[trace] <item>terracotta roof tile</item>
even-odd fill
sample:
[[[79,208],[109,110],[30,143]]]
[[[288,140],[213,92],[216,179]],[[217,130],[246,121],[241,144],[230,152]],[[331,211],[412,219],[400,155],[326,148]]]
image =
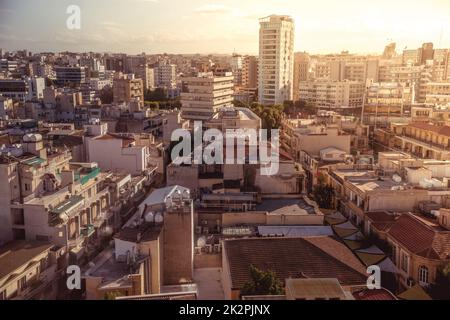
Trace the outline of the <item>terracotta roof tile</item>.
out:
[[[371,290],[369,289],[366,289],[352,293],[355,298],[355,300],[397,300],[395,296],[388,291],[384,289],[375,289]]]
[[[298,278],[302,275],[311,278],[337,278],[342,285],[350,285],[365,284],[367,277],[363,273],[364,269],[362,265],[345,245],[330,237],[308,237],[304,238],[257,238],[228,240],[224,242],[224,248],[228,261],[233,288],[240,288],[250,279],[249,266],[253,265],[261,270],[273,270],[281,281],[290,278]]]
[[[396,240],[409,251],[420,256],[431,259],[450,259],[450,231],[440,231],[436,230],[422,222],[412,214],[403,214],[398,219],[391,227],[388,232],[389,235]]]
[[[439,126],[428,123],[416,122],[418,123],[413,123],[409,125],[410,127],[420,129],[434,132],[438,134],[450,137],[450,126]]]

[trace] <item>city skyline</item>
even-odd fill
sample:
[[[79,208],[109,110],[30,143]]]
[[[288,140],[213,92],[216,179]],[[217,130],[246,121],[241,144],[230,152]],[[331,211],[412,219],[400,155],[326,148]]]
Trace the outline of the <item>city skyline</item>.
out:
[[[394,3],[384,0],[371,5],[353,0],[337,3],[325,0],[305,3],[281,0],[276,3],[248,1],[241,3],[237,1],[194,1],[186,3],[175,0],[156,0],[98,1],[95,6],[86,0],[68,1],[36,0],[31,6],[29,1],[0,0],[0,47],[8,50],[27,49],[34,52],[53,51],[73,51],[77,52],[96,51],[103,52],[140,53],[207,54],[211,53],[228,54],[235,52],[246,54],[258,54],[258,19],[273,14],[287,14],[294,18],[296,27],[295,38],[295,51],[307,51],[313,53],[336,53],[345,50],[357,53],[380,53],[388,42],[397,42],[397,50],[418,48],[424,42],[434,42],[436,48],[450,46],[450,35],[444,32],[450,29],[450,2],[439,0],[417,3],[408,3],[402,0]],[[81,7],[81,30],[68,30],[65,26],[67,17],[66,8],[73,3]]]

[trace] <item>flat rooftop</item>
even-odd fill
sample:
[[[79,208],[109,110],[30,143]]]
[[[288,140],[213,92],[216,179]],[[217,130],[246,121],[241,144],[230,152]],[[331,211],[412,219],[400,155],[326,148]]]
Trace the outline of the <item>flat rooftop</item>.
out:
[[[303,199],[267,199],[262,201],[262,203],[256,205],[256,211],[265,211],[271,214],[295,214],[299,215],[316,214],[314,206],[310,205]]]

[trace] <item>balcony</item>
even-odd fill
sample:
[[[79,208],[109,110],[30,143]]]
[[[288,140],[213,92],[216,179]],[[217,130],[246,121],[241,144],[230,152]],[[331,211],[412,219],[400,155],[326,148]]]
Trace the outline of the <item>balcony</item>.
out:
[[[81,235],[85,237],[89,237],[90,236],[95,232],[95,228],[93,224],[90,224],[83,226],[80,231]]]
[[[60,274],[56,271],[56,265],[52,265],[47,268],[41,271],[41,272],[36,279],[32,280],[27,283],[27,287],[21,290],[19,294],[13,300],[28,300],[33,299],[43,291],[51,282],[55,281],[59,278]]]

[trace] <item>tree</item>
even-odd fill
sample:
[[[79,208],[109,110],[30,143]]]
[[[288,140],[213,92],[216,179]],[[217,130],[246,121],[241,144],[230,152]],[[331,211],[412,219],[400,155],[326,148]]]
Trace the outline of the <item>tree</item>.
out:
[[[105,292],[104,297],[105,300],[114,300],[118,297],[123,296],[123,294],[121,292],[117,291],[112,291],[108,292]]]
[[[146,106],[147,106],[152,110],[159,110],[160,106],[158,102],[153,101],[151,102],[146,102],[148,101],[145,102]]]
[[[430,294],[434,300],[450,300],[450,263],[448,263],[438,268],[436,275],[435,283],[431,286],[430,290]]]
[[[252,103],[249,108],[261,118],[262,126],[263,128],[268,130],[268,139],[271,135],[270,129],[276,129],[280,128],[283,116],[284,105],[264,106],[257,103]]]
[[[252,265],[251,264],[250,269],[251,280],[244,284],[241,290],[241,296],[250,295],[280,295],[284,294],[283,285],[278,279],[275,274],[272,270],[264,271],[259,269]]]
[[[157,88],[154,90],[146,90],[146,92],[144,94],[144,100],[147,101],[166,101],[168,100],[166,90],[163,88]]]
[[[325,180],[322,174],[318,176],[318,184],[314,186],[313,191],[314,198],[320,208],[329,209],[333,208],[332,207],[332,202],[334,191],[334,190],[331,186],[326,184]]]
[[[111,104],[113,101],[113,90],[110,86],[106,86],[101,90],[100,95],[100,99],[103,104]]]

